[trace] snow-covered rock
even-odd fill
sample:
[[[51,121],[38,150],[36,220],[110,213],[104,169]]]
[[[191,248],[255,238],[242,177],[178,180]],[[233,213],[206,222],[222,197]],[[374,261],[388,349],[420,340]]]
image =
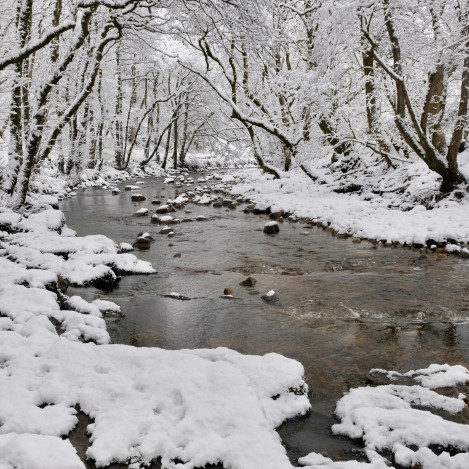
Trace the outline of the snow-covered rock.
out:
[[[263,232],[267,234],[275,234],[279,232],[280,230],[278,222],[274,221],[269,221],[271,222],[268,222],[264,225]]]

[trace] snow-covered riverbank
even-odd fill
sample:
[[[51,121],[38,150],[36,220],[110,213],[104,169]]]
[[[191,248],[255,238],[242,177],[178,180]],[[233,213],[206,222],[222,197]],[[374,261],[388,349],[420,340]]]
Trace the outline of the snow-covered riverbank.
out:
[[[461,200],[456,199],[454,195],[440,201],[432,203],[428,208],[419,202],[411,204],[410,199],[418,200],[422,190],[427,196],[434,193],[439,184],[427,174],[414,178],[403,195],[387,189],[397,184],[398,174],[394,179],[388,175],[386,181],[387,187],[383,187],[380,195],[371,191],[361,191],[360,194],[334,192],[341,189],[340,182],[325,174],[316,173],[318,178],[315,183],[298,168],[290,173],[282,174],[282,178],[275,180],[258,170],[246,171],[234,176],[235,182],[231,189],[232,193],[248,198],[259,207],[271,207],[272,212],[283,210],[297,217],[309,218],[318,224],[327,227],[341,235],[354,236],[358,238],[376,240],[386,243],[399,243],[409,245],[420,245],[441,243],[448,244],[447,251],[461,251],[462,248],[454,243],[469,243],[469,194],[461,194]],[[464,253],[469,254],[467,248]]]

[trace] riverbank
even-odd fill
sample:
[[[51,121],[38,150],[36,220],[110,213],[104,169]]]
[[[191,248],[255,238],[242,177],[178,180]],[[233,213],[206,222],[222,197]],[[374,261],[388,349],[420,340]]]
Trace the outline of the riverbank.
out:
[[[389,191],[380,192],[340,193],[337,181],[324,176],[314,182],[298,168],[289,173],[283,174],[281,179],[273,179],[258,170],[245,171],[241,174],[234,174],[230,191],[234,195],[250,199],[258,209],[269,209],[269,212],[283,212],[298,218],[309,219],[316,225],[334,233],[340,237],[355,237],[356,241],[365,240],[376,241],[382,244],[421,247],[426,246],[433,249],[444,248],[446,252],[458,253],[464,257],[469,257],[468,245],[469,241],[469,195],[464,192],[452,194],[442,200],[424,204],[417,198],[419,187],[427,194],[435,194],[435,184],[425,184],[415,179],[405,195]],[[411,204],[414,195],[415,202]]]

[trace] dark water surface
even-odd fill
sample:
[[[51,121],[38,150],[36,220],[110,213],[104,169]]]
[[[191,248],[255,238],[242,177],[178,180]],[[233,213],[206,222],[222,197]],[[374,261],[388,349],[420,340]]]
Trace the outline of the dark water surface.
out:
[[[147,179],[139,192],[148,197],[144,203],[132,203],[124,186],[133,182],[118,183],[122,193],[116,196],[102,189],[90,189],[62,202],[68,225],[82,235],[102,233],[117,242],[133,242],[139,232],[148,232],[156,239],[150,250],[134,252],[141,259],[150,261],[158,273],[150,276],[127,276],[122,278],[119,288],[108,294],[92,289],[70,289],[68,294],[79,294],[88,299],[101,298],[112,300],[120,305],[126,317],[107,320],[112,342],[169,349],[228,347],[249,355],[276,352],[298,360],[304,365],[311,396],[312,411],[310,416],[284,425],[278,430],[292,460],[315,450],[335,459],[354,459],[360,447],[349,440],[330,435],[335,403],[347,389],[365,384],[367,372],[374,367],[403,371],[425,367],[432,363],[469,364],[469,261],[453,256],[438,261],[436,253],[428,253],[424,260],[418,250],[378,247],[366,242],[357,244],[348,239],[338,239],[323,230],[300,223],[284,222],[278,235],[268,236],[261,231],[267,219],[241,212],[244,204],[233,210],[189,204],[172,216],[193,218],[203,213],[210,221],[174,224],[175,238],[159,234],[161,227],[150,223],[150,217],[132,217],[137,208],[146,207],[153,213],[151,201],[155,196],[163,201],[197,186],[212,185],[213,181],[178,188],[163,184],[161,179]],[[277,291],[279,302],[273,305],[264,302],[260,296],[270,290]],[[238,284],[250,274],[258,281],[254,288],[248,288]],[[187,301],[164,297],[173,291],[192,299]],[[233,299],[223,298],[223,290],[228,287],[235,290]]]

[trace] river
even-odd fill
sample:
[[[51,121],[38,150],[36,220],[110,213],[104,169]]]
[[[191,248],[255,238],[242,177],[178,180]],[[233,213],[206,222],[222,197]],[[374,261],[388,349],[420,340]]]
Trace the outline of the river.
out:
[[[148,276],[124,276],[118,288],[109,293],[93,289],[70,288],[67,294],[81,294],[85,299],[106,298],[119,304],[126,316],[106,320],[113,343],[160,347],[167,349],[228,347],[246,354],[279,353],[298,360],[304,365],[311,396],[312,413],[305,417],[285,424],[278,430],[292,462],[312,451],[337,459],[361,458],[361,446],[345,438],[331,436],[330,427],[335,422],[333,414],[336,401],[351,387],[364,385],[368,371],[374,367],[403,371],[425,367],[432,363],[469,364],[469,261],[451,255],[439,261],[435,253],[422,254],[419,250],[385,247],[367,242],[355,243],[350,239],[338,239],[322,229],[299,222],[283,222],[279,234],[270,237],[262,232],[267,217],[243,213],[244,203],[234,210],[189,204],[172,215],[184,218],[206,215],[208,221],[196,221],[174,225],[174,238],[159,233],[161,226],[150,223],[150,217],[133,217],[137,209],[147,206],[153,214],[151,199],[167,200],[195,187],[215,184],[214,180],[181,187],[163,183],[162,179],[148,178],[139,192],[146,196],[146,202],[133,203],[124,187],[132,181],[117,184],[122,191],[118,196],[101,189],[87,189],[61,203],[68,225],[82,235],[102,233],[117,242],[133,242],[139,232],[149,232],[155,239],[148,251],[135,251],[136,256],[152,263],[158,273]],[[265,303],[260,296],[270,290],[277,292],[279,302],[272,304]],[[249,275],[257,280],[255,287],[245,287],[238,284]],[[165,296],[175,291],[191,299],[186,301]],[[234,288],[233,298],[225,297],[224,288]]]

